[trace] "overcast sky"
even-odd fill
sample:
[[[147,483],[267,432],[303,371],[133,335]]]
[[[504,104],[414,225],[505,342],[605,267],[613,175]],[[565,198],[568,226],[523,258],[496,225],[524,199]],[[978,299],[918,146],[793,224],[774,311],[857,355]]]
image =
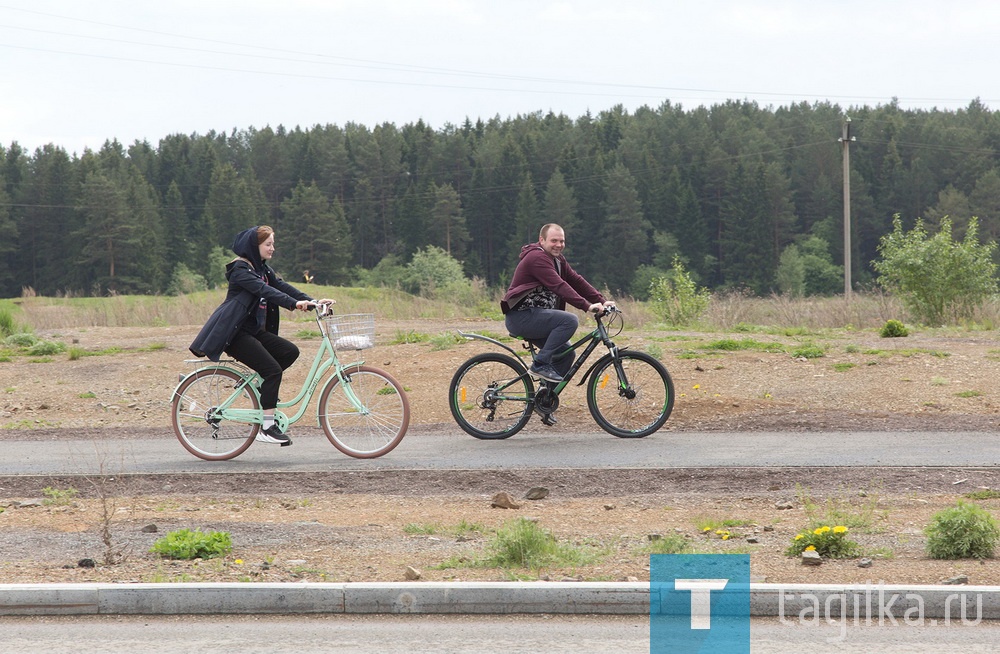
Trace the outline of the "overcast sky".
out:
[[[1000,3],[984,0],[717,0],[157,0],[0,0],[0,146],[17,142],[30,151],[51,142],[77,154],[115,137],[126,145],[143,139],[155,146],[165,135],[263,127],[394,123],[398,126],[422,119],[434,129],[466,120],[552,111],[574,118],[622,104],[630,111],[643,105],[657,107],[667,99],[688,109],[732,99],[752,99],[765,106],[829,100],[844,107],[886,104],[896,97],[903,107],[959,109],[978,97],[992,109],[1000,108],[1000,72],[997,67]]]

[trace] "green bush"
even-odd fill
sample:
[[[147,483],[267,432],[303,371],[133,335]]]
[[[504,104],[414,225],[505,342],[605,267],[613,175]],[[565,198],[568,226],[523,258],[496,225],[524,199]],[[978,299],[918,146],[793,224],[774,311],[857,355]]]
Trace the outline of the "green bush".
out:
[[[18,330],[12,314],[9,309],[3,308],[0,311],[0,338],[5,338],[17,332]]]
[[[970,218],[964,239],[960,242],[953,241],[951,220],[946,217],[941,220],[939,232],[930,237],[924,228],[922,221],[918,219],[913,230],[904,233],[898,213],[893,220],[894,229],[892,233],[882,237],[878,249],[882,258],[873,262],[880,284],[890,291],[898,294],[903,302],[916,318],[930,325],[938,325],[970,318],[974,311],[997,293],[996,265],[992,259],[995,243],[980,244],[978,237],[978,218]]]
[[[699,289],[689,273],[684,268],[679,258],[675,256],[671,274],[654,279],[650,286],[650,306],[654,313],[669,326],[684,327],[696,322],[708,308],[711,296],[711,292],[704,288]]]
[[[193,271],[182,263],[178,263],[174,268],[167,291],[168,295],[183,295],[203,291],[208,289],[208,284],[205,277]]]
[[[230,534],[226,532],[211,532],[207,533],[197,530],[181,529],[169,533],[155,542],[150,551],[158,554],[166,558],[188,560],[198,558],[207,559],[226,555],[232,548]]]
[[[63,352],[66,350],[66,346],[62,343],[49,341],[41,341],[27,349],[27,354],[30,356],[47,356]]]
[[[492,541],[488,544],[489,556],[483,563],[497,567],[513,567],[536,568],[551,565],[582,563],[588,558],[582,551],[572,547],[560,544],[552,534],[531,521],[520,518],[505,525],[497,531]]]
[[[40,342],[38,338],[32,334],[28,333],[17,333],[7,336],[3,341],[6,346],[21,348],[29,348],[34,346]]]
[[[929,556],[936,559],[989,558],[993,556],[1000,534],[997,522],[990,512],[974,504],[969,504],[959,501],[957,505],[936,513],[924,531],[928,538],[926,548]]]
[[[889,319],[881,329],[879,333],[880,337],[885,338],[907,337],[909,335],[909,331],[901,321],[894,319]]]

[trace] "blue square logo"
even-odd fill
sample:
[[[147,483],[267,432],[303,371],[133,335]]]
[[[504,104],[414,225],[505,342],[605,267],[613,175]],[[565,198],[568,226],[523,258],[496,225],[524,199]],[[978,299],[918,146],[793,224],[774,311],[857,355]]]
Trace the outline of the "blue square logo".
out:
[[[723,651],[727,654],[750,654],[750,559],[749,555],[694,554],[690,555],[654,555],[650,557],[650,653],[692,654]]]

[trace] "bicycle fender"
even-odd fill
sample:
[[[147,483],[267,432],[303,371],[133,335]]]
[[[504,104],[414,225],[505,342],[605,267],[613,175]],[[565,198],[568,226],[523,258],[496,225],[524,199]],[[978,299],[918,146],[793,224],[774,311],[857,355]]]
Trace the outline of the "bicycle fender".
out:
[[[246,376],[246,372],[231,366],[216,364],[212,363],[198,368],[190,373],[181,376],[179,381],[175,388],[171,397],[175,396],[178,388],[190,377],[205,370],[224,370],[238,375],[245,378]]]
[[[517,352],[510,347],[495,339],[475,333],[466,333],[459,330],[456,332],[461,336],[468,339],[476,339],[486,341],[502,348],[509,352],[516,360],[521,361],[520,357]]]

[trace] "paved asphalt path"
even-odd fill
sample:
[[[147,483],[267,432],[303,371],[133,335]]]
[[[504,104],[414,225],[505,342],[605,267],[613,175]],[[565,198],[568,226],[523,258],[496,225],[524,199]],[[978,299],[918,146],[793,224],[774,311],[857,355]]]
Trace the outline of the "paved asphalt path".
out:
[[[642,439],[619,439],[602,432],[577,434],[526,431],[502,441],[480,441],[458,431],[441,434],[411,432],[393,452],[376,460],[356,460],[338,452],[317,429],[297,428],[293,447],[256,443],[238,458],[227,462],[205,462],[186,452],[168,429],[159,437],[138,439],[33,441],[17,440],[15,433],[5,434],[0,474],[105,474],[109,471],[140,473],[279,472],[396,469],[565,468],[619,468],[893,466],[991,467],[1000,465],[1000,436],[983,432],[962,432],[710,433],[672,433],[666,430]]]

